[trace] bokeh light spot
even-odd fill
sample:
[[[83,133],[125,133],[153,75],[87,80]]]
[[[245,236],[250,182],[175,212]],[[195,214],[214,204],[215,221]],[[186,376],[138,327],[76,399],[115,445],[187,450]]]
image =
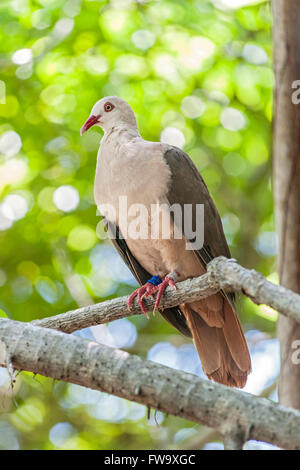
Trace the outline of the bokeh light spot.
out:
[[[64,185],[56,189],[53,194],[53,201],[57,208],[65,212],[69,212],[75,210],[78,205],[80,200],[79,195],[77,189],[70,185]]]
[[[173,127],[167,127],[161,132],[160,141],[163,143],[165,143],[176,146],[182,149],[185,143],[185,138],[183,132],[177,128]]]
[[[2,154],[7,157],[11,157],[17,154],[20,150],[22,146],[22,144],[21,137],[16,132],[12,131],[8,131],[6,132],[0,136],[0,154]]]
[[[49,438],[52,443],[57,447],[63,447],[66,442],[72,437],[73,437],[78,434],[76,430],[70,423],[66,422],[62,422],[54,425],[51,429],[49,433]]]
[[[3,215],[8,219],[13,221],[18,220],[24,217],[28,210],[28,204],[26,199],[20,195],[16,194],[7,195],[1,206],[1,210]]]
[[[181,105],[181,109],[185,116],[189,118],[194,119],[200,116],[201,116],[205,109],[205,105],[204,103],[199,97],[195,96],[186,96],[182,101]]]
[[[145,30],[137,30],[132,34],[131,38],[134,45],[138,48],[142,50],[146,50],[153,46],[155,42],[155,36],[151,31]]]
[[[224,109],[221,113],[220,120],[224,128],[232,131],[236,131],[240,130],[244,128],[246,124],[246,119],[243,113],[240,111],[234,108],[229,107]]]
[[[14,63],[18,65],[23,65],[28,63],[31,62],[33,57],[32,50],[28,48],[25,48],[23,49],[18,50],[13,54],[12,59],[13,63]]]
[[[83,251],[91,249],[95,244],[97,242],[97,238],[95,229],[87,225],[82,224],[72,229],[68,237],[67,243],[70,248],[77,251]]]

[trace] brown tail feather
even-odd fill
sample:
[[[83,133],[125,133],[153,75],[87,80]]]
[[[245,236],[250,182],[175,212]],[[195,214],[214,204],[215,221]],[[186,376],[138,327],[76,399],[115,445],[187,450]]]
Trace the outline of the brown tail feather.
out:
[[[224,323],[224,315],[223,311],[224,307],[223,305],[224,303],[222,295],[216,294],[199,301],[194,302],[188,305],[195,311],[198,312],[207,324],[212,327],[223,327]]]
[[[192,333],[194,342],[201,360],[203,370],[209,378],[229,386],[243,387],[246,383],[247,377],[251,369],[251,363],[247,345],[239,321],[232,305],[228,299],[224,297],[224,306],[223,310],[224,322],[223,328],[221,327],[209,326],[206,322],[207,314],[202,315],[199,311],[199,302],[196,313],[188,303],[182,306],[188,325]]]
[[[250,372],[251,368],[251,362],[249,353],[247,345],[241,325],[238,318],[235,310],[231,302],[224,297],[224,323],[223,330],[224,338],[233,359],[237,365],[241,370]]]

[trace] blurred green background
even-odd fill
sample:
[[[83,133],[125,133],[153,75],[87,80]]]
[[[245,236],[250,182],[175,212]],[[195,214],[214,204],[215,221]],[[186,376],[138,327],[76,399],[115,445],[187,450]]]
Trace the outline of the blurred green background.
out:
[[[102,241],[96,229],[100,220],[93,199],[93,185],[97,151],[102,134],[100,129],[93,129],[80,138],[79,131],[95,102],[106,95],[118,95],[130,103],[136,114],[141,134],[145,139],[168,142],[181,147],[191,156],[202,174],[219,209],[233,256],[243,265],[257,269],[273,281],[277,281],[275,262],[276,249],[271,180],[271,134],[273,79],[272,65],[271,10],[269,2],[245,0],[144,1],[122,0],[1,0],[0,8],[0,316],[26,321],[49,316],[95,302],[129,294],[137,284],[108,241]],[[149,421],[145,407],[97,392],[23,372],[12,391],[6,369],[0,369],[0,449],[143,449],[189,447],[221,448],[218,438],[207,429],[181,419],[153,412]],[[153,360],[203,376],[197,355],[192,344],[158,316],[148,321],[141,316],[86,330],[76,333]],[[239,299],[239,311],[252,353],[253,371],[245,389],[258,395],[267,387],[276,401],[276,379],[279,368],[278,344],[275,335],[276,312],[266,306],[257,307],[248,300]]]

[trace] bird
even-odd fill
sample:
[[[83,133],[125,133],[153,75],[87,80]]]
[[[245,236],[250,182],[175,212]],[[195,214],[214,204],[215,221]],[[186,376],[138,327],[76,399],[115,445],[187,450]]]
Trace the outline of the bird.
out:
[[[136,297],[142,312],[148,315],[142,300],[150,295],[155,298],[155,309],[182,334],[192,339],[199,355],[203,370],[208,378],[231,387],[244,388],[251,369],[251,360],[246,340],[234,304],[234,293],[221,291],[204,299],[166,309],[160,308],[161,297],[168,286],[175,289],[178,281],[200,276],[206,272],[207,264],[214,258],[220,256],[231,257],[219,214],[202,176],[188,155],[178,147],[160,142],[151,142],[143,139],[139,132],[136,117],[130,105],[120,97],[111,96],[100,99],[92,108],[90,115],[79,131],[81,136],[93,126],[100,126],[104,132],[98,152],[94,185],[94,198],[114,246],[140,285],[129,297],[128,306],[129,310]],[[183,217],[175,217],[172,207],[183,209],[189,208],[188,224],[183,223]],[[195,234],[198,230],[203,239],[201,243],[195,243]],[[196,207],[203,207],[203,217]],[[169,231],[165,237],[165,228]]]

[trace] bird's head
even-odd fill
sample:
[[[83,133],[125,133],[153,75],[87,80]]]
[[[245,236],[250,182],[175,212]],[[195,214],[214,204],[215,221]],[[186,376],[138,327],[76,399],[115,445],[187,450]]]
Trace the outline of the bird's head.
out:
[[[121,98],[114,96],[104,97],[95,104],[92,109],[89,117],[80,130],[80,134],[82,135],[90,128],[96,125],[101,127],[106,132],[114,128],[137,129],[136,119],[133,111],[129,104]]]

